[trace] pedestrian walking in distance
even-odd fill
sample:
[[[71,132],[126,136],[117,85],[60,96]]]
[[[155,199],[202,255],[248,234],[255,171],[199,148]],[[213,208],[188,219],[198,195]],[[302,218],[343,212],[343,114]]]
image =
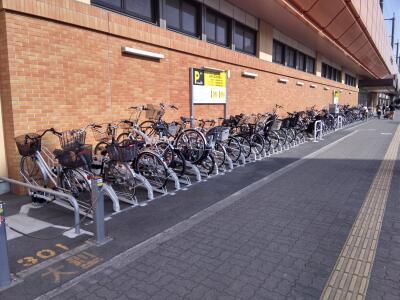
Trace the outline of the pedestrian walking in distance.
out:
[[[377,118],[380,119],[381,117],[382,109],[380,105],[379,104],[376,106]]]

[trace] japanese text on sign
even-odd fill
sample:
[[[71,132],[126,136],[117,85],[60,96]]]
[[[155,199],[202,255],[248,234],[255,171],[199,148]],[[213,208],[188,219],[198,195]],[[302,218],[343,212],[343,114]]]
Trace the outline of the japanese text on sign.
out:
[[[227,97],[227,76],[226,72],[211,72],[206,70],[198,69],[193,69],[193,82],[192,89],[193,93],[192,96],[192,100],[194,104],[225,104]]]

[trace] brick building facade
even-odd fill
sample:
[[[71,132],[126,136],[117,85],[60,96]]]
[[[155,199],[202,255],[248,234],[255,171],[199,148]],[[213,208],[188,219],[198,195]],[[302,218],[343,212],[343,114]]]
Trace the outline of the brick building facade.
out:
[[[166,117],[172,119],[181,115],[189,117],[190,101],[189,71],[191,67],[199,68],[207,66],[231,71],[228,86],[228,114],[261,112],[270,111],[275,104],[284,105],[284,111],[302,110],[310,106],[325,107],[332,102],[333,91],[341,90],[340,103],[354,105],[358,102],[358,88],[345,84],[344,73],[338,82],[321,77],[321,62],[324,56],[317,53],[315,74],[310,74],[272,62],[272,38],[266,40],[267,34],[262,36],[263,28],[277,39],[279,34],[269,24],[257,19],[258,34],[256,55],[252,56],[212,44],[202,39],[198,39],[98,7],[73,0],[0,0],[0,91],[4,136],[4,146],[0,143],[1,152],[0,161],[2,175],[18,178],[19,158],[14,141],[15,136],[52,127],[63,130],[80,127],[92,122],[105,122],[129,117],[127,109],[131,105],[164,102],[179,106],[179,112],[174,115],[170,112]],[[223,105],[196,105],[196,117],[221,117],[223,112]],[[125,46],[162,54],[164,59],[154,60],[123,54],[120,49]],[[244,71],[258,74],[256,78],[242,77]],[[352,71],[358,78],[357,70]],[[279,82],[284,78],[288,82]],[[342,70],[349,66],[341,66]]]

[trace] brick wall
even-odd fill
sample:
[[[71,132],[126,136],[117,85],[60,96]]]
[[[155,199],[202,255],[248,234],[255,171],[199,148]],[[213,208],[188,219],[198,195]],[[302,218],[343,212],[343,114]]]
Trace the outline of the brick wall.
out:
[[[180,115],[189,115],[189,68],[207,66],[230,70],[228,114],[270,111],[277,102],[285,107],[285,111],[300,110],[315,104],[320,107],[327,106],[332,100],[333,89],[343,89],[341,103],[357,104],[357,89],[219,47],[179,34],[97,8],[70,0],[0,0],[0,4],[6,11],[0,11],[0,87],[5,129],[6,149],[10,177],[18,178],[19,157],[13,140],[14,136],[51,127],[61,130],[76,128],[92,122],[104,122],[128,117],[127,107],[138,104],[166,102],[177,105],[180,109],[177,115],[168,114],[167,118],[172,119]],[[155,61],[121,54],[121,45],[165,54],[165,59]],[[195,108],[196,117],[213,117],[222,116],[223,106],[202,105]],[[244,71],[258,73],[257,79],[244,78],[240,75]],[[283,77],[290,80],[287,84],[278,83],[278,79]],[[298,80],[304,82],[304,86],[295,85]],[[310,88],[310,84],[315,84],[317,88]]]

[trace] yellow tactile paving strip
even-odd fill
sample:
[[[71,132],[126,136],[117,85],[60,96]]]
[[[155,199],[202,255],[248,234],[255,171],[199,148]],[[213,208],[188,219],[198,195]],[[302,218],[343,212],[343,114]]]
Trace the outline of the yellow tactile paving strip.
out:
[[[400,143],[400,125],[396,131],[372,184],[349,234],[332,272],[325,286],[320,299],[324,300],[333,299],[356,299],[358,300],[365,299],[371,273],[380,233],[395,163]]]

